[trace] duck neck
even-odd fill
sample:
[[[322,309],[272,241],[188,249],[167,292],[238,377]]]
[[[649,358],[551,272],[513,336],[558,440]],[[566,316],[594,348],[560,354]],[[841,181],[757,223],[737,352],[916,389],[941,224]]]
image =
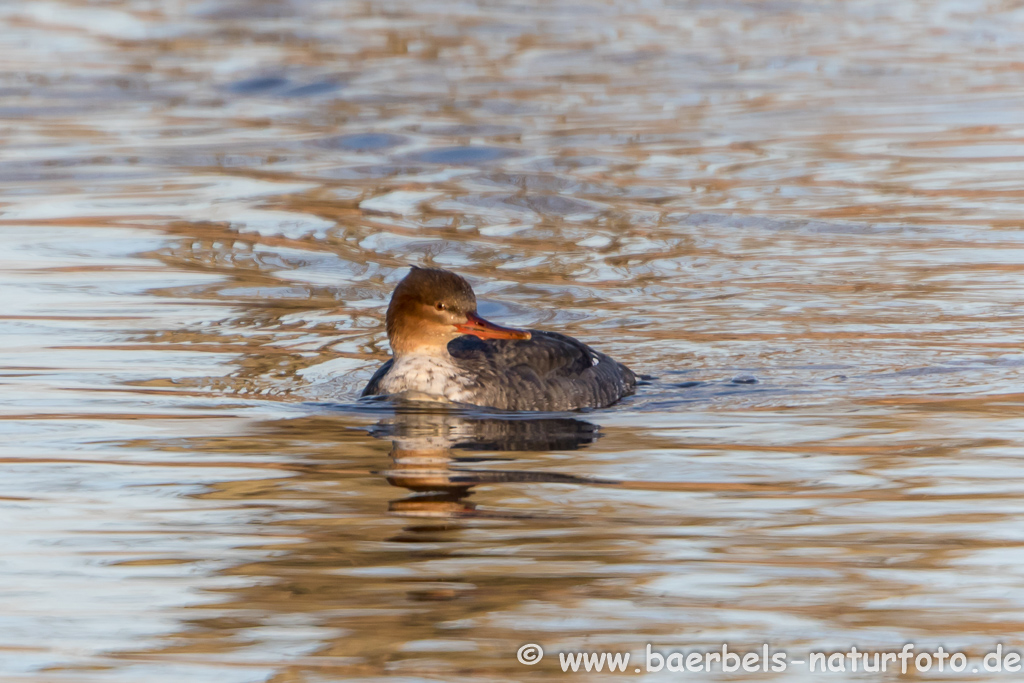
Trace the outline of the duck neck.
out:
[[[393,355],[396,361],[402,358],[409,357],[423,357],[443,359],[451,359],[446,343],[439,344],[435,343],[431,344],[416,344],[408,343],[400,337],[389,339],[392,349]]]

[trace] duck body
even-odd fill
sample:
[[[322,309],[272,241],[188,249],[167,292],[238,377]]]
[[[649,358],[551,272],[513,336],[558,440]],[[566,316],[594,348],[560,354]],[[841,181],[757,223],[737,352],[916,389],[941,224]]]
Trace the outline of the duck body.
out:
[[[415,268],[397,287],[388,310],[387,328],[394,355],[372,377],[361,395],[404,395],[414,398],[429,398],[515,411],[566,411],[607,406],[634,392],[637,378],[629,368],[569,336],[547,331],[507,329],[484,320],[476,314],[476,301],[468,282],[459,276],[444,270]]]
[[[571,337],[552,332],[530,330],[531,338],[527,340],[483,339],[472,336],[458,337],[447,345],[448,357],[415,356],[389,360],[373,375],[362,396],[408,393],[440,396],[450,401],[517,411],[567,411],[608,406],[633,393],[636,385],[635,374],[625,366]]]

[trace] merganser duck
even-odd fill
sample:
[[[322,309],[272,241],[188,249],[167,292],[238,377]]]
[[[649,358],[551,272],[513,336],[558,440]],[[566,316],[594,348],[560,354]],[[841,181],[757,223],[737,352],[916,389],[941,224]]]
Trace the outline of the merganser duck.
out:
[[[637,378],[629,368],[573,338],[553,332],[508,328],[491,323],[477,315],[476,296],[467,280],[447,270],[414,267],[394,290],[386,315],[386,331],[394,356],[377,370],[361,395],[403,395],[413,398],[428,398],[515,411],[566,411],[607,406],[634,392]]]

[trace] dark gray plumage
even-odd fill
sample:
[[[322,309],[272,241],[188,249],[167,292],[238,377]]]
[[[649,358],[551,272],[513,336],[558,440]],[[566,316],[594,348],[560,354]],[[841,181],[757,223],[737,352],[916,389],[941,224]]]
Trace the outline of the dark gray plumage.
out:
[[[468,403],[505,410],[536,411],[564,411],[608,406],[635,392],[636,377],[629,368],[573,338],[553,332],[530,330],[531,338],[527,340],[482,339],[472,336],[461,336],[448,343],[448,351],[461,375],[473,379],[467,389],[472,397]],[[371,378],[362,395],[368,396],[380,394],[380,382],[394,364],[390,359]]]

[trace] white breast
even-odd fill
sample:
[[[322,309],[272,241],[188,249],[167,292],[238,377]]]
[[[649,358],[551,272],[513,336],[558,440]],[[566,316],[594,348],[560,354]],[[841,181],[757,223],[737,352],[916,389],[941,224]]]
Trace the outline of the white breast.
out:
[[[392,394],[411,392],[446,398],[451,401],[466,403],[471,396],[467,390],[468,380],[458,372],[450,357],[419,355],[404,355],[395,360],[392,367],[380,382],[381,393]]]

